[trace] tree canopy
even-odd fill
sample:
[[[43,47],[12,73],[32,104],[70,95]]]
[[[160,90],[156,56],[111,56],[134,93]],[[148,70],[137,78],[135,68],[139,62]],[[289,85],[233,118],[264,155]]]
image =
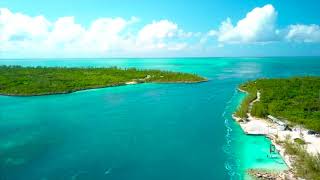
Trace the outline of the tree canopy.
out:
[[[261,94],[261,99],[253,105],[252,109],[251,114],[258,117],[265,117],[269,114],[280,118],[289,122],[293,124],[297,124],[302,125],[309,129],[320,131],[320,77],[292,77],[294,78],[274,79],[259,79],[254,81],[250,81],[245,83],[240,86],[240,89],[247,91],[249,94],[246,99],[250,101],[249,96],[254,97],[258,90]],[[244,104],[238,108],[243,110],[243,106],[249,107]]]
[[[139,70],[134,68],[124,69],[120,69],[116,67],[102,68],[76,68],[54,67],[32,67],[10,66],[0,66],[0,94],[7,95],[18,95],[22,96],[35,95],[41,95],[63,93],[68,93],[80,90],[103,87],[123,85],[129,82],[143,83],[144,82],[161,82],[165,83],[169,82],[184,83],[205,81],[206,79],[197,75],[185,73],[154,70]]]

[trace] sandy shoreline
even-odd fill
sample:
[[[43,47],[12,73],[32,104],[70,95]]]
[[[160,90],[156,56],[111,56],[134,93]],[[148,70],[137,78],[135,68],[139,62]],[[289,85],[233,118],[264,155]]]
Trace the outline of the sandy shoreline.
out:
[[[243,121],[240,117],[235,116],[235,114],[232,115],[233,119],[236,120],[244,132],[248,135],[262,135],[268,137],[271,141],[271,142],[275,147],[288,167],[290,171],[286,171],[284,176],[285,178],[296,179],[293,174],[291,170],[292,170],[293,158],[285,154],[285,150],[283,146],[276,141],[282,141],[286,140],[289,136],[292,141],[296,138],[303,139],[307,144],[305,145],[308,153],[312,154],[316,154],[320,152],[320,138],[313,135],[309,135],[307,129],[300,128],[295,128],[291,131],[285,130],[278,130],[277,124],[267,119],[263,119],[254,117],[248,112],[248,115],[247,121]],[[251,110],[252,105],[256,102],[260,100],[260,94],[258,91],[257,97],[254,101],[249,104],[249,111]],[[244,93],[248,93],[240,89],[237,89]]]

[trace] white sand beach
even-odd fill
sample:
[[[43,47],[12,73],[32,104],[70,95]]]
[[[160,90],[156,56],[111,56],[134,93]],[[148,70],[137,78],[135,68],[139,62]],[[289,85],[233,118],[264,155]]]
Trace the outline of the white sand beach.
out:
[[[275,146],[281,156],[289,168],[293,168],[292,167],[293,158],[285,154],[285,149],[281,145],[276,143],[276,139],[282,141],[289,137],[289,139],[293,141],[294,139],[299,138],[305,141],[306,143],[305,147],[308,153],[313,154],[320,154],[320,137],[316,137],[315,135],[308,134],[308,130],[301,127],[295,127],[291,130],[282,130],[278,124],[268,119],[257,118],[248,113],[248,117],[246,121],[244,121],[240,118],[233,115],[233,117],[239,124],[245,133],[249,135],[263,135],[268,137]],[[249,107],[249,111],[250,111],[254,103],[260,100],[260,94],[258,91],[257,95],[257,99],[250,103]]]

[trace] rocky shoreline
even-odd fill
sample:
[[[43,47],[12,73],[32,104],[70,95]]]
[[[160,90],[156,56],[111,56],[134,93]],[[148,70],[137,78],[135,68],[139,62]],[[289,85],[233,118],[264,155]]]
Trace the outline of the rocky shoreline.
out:
[[[249,169],[247,172],[250,176],[256,179],[261,180],[290,180],[297,179],[292,176],[292,172],[290,170],[286,170],[281,172],[274,172],[262,169]]]

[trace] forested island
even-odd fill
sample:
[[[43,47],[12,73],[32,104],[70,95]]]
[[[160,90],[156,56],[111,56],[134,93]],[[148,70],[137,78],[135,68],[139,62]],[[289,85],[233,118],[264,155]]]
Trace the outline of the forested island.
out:
[[[269,138],[273,144],[277,146],[277,150],[285,161],[289,168],[289,170],[277,174],[271,173],[266,173],[263,170],[251,169],[247,172],[252,176],[258,179],[262,179],[260,174],[263,174],[274,179],[281,175],[282,179],[304,179],[309,180],[319,179],[320,175],[320,162],[319,145],[320,119],[320,77],[292,77],[294,78],[261,79],[250,81],[240,85],[239,90],[246,92],[247,95],[233,117],[237,120],[244,131],[248,134],[256,133],[254,128],[261,130],[262,134]],[[284,122],[286,128],[281,128]]]
[[[261,98],[259,102],[254,103],[251,112],[252,115],[256,117],[266,118],[268,114],[278,117],[291,123],[294,125],[303,125],[305,128],[314,130],[320,132],[320,77],[292,77],[294,78],[276,79],[261,79],[250,81],[240,85],[240,89],[249,93],[236,113],[237,116],[242,117],[246,117],[248,111],[249,103],[257,98],[257,91],[261,92]]]
[[[78,68],[56,67],[33,67],[11,66],[0,66],[0,94],[4,95],[21,96],[47,95],[52,94],[56,94],[69,93],[81,90],[96,88],[115,86],[130,84],[153,82],[160,83],[194,83],[208,80],[207,79],[197,75],[193,74],[155,70],[139,70],[134,68],[122,69],[116,67],[102,68]]]

